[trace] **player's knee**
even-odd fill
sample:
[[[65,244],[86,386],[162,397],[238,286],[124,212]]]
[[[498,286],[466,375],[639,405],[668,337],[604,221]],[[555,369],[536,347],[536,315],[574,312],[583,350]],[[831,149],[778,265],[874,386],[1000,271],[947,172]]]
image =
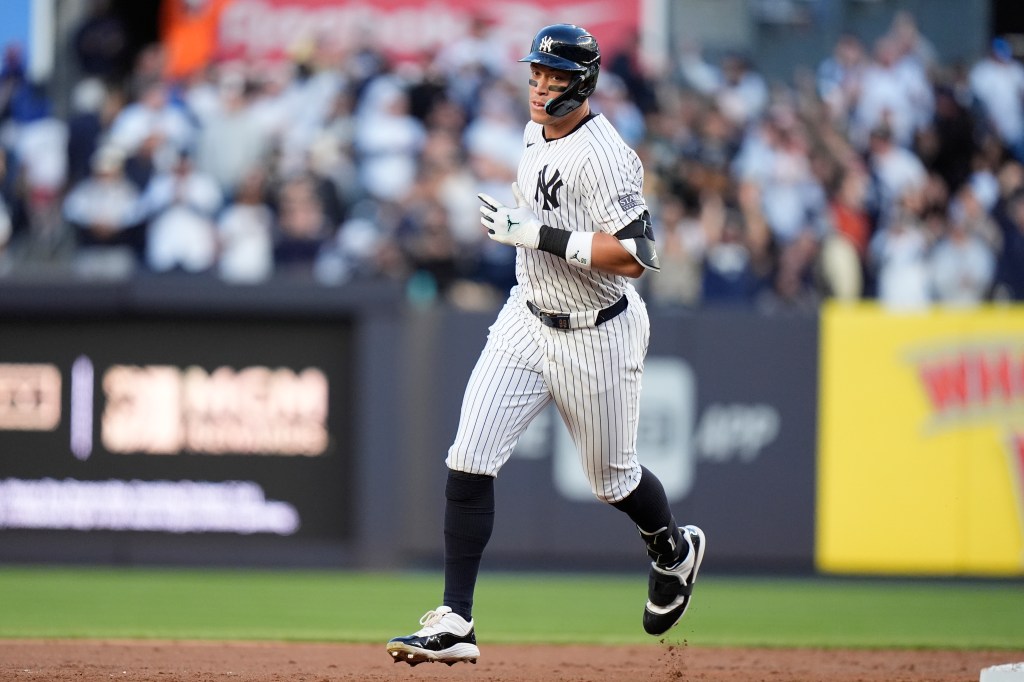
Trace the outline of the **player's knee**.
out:
[[[591,486],[593,494],[598,500],[607,504],[615,504],[627,497],[637,487],[637,483],[641,478],[639,466],[635,470],[631,469],[620,471],[616,470],[606,477],[597,481],[591,480]]]
[[[598,488],[593,490],[595,497],[600,501],[607,504],[612,504],[619,501],[622,497],[622,495],[609,489],[602,488]]]
[[[494,476],[465,472],[449,469],[446,484],[445,495],[448,500],[455,502],[463,502],[493,495]]]

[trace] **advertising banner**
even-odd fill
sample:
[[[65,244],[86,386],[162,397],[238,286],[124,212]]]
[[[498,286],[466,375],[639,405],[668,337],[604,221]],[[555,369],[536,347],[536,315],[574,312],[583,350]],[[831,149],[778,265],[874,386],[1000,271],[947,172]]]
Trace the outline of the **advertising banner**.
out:
[[[1004,576],[1024,574],[1024,354],[1024,309],[1009,307],[966,311],[938,310],[917,314],[892,315],[873,306],[831,306],[824,310],[822,340],[817,565],[828,572]]]
[[[162,538],[161,551],[174,546],[236,548],[277,546],[279,560],[303,541],[335,546],[352,537],[351,489],[352,427],[349,405],[352,376],[349,326],[341,322],[189,321],[141,318],[108,320],[8,321],[0,329],[0,558],[18,558],[25,549],[59,542],[82,547],[81,557],[96,560],[144,560],[154,538]]]
[[[626,45],[640,25],[642,0],[501,0],[483,3],[473,0],[250,0],[208,0],[198,3],[185,3],[181,0],[165,0],[163,35],[168,39],[189,43],[188,51],[215,56],[220,59],[273,60],[292,55],[314,41],[322,41],[350,52],[368,46],[379,49],[397,61],[417,60],[434,55],[453,45],[479,40],[487,49],[486,59],[510,61],[524,53],[536,31],[544,25],[561,22],[582,24],[598,37],[604,55],[611,56]],[[214,41],[214,45],[202,49],[195,41]],[[473,23],[480,23],[482,33],[474,34]],[[198,7],[177,9],[187,4]]]

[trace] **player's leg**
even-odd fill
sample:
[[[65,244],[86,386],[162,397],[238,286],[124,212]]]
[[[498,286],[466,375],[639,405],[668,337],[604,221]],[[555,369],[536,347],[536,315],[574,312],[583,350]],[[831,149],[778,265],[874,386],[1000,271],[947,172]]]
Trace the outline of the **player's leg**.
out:
[[[678,623],[688,609],[694,584],[703,559],[706,543],[703,531],[695,525],[679,527],[672,514],[661,481],[649,470],[641,466],[642,473],[639,484],[628,496],[611,504],[628,515],[637,526],[652,561],[649,573],[648,597],[643,616],[644,630],[653,635],[661,635]]]
[[[491,329],[488,341],[472,373],[464,395],[457,434],[446,460],[448,475],[445,491],[444,542],[444,594],[442,606],[427,613],[421,621],[422,629],[412,635],[391,639],[387,648],[395,660],[415,664],[426,661],[440,661],[450,664],[460,661],[475,661],[480,652],[476,645],[472,605],[481,558],[492,532],[494,516],[494,478],[511,454],[520,436],[532,420],[552,400],[539,367],[543,356],[517,311],[507,305]]]
[[[457,432],[446,461],[449,471],[446,489],[445,538],[445,587],[444,604],[467,619],[472,615],[473,594],[481,557],[493,526],[494,506],[493,479],[511,455],[520,437],[532,421],[552,400],[541,369],[544,357],[535,335],[536,322],[527,316],[525,306],[511,304],[506,306],[491,329],[487,343],[472,373],[465,392]]]
[[[627,514],[639,530],[652,561],[650,572],[648,602],[645,606],[644,627],[651,634],[662,634],[679,621],[689,604],[692,587],[703,557],[705,541],[701,530],[694,526],[679,527],[674,519],[662,484],[654,474],[639,464],[636,454],[636,437],[639,418],[639,400],[648,328],[645,308],[632,302],[626,312],[597,329],[578,331],[564,337],[563,350],[549,380],[560,412],[577,447],[584,470],[597,497]]]

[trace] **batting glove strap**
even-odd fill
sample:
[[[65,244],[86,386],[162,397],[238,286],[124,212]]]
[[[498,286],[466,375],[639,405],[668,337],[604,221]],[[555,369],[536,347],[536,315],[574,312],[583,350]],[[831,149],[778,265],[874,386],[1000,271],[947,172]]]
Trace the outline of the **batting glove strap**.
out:
[[[537,250],[545,251],[566,260],[570,264],[585,270],[591,269],[593,239],[595,233],[580,232],[558,229],[545,225],[541,225]]]
[[[573,233],[571,231],[553,228],[543,224],[540,228],[538,250],[547,252],[564,259],[568,248],[570,237]]]

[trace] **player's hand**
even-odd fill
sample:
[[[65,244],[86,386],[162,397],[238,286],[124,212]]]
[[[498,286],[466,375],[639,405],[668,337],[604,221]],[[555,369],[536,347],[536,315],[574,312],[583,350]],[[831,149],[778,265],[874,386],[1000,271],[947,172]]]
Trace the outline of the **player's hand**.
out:
[[[482,225],[487,228],[490,239],[506,244],[534,249],[538,248],[540,231],[542,224],[538,217],[529,206],[517,183],[512,183],[512,190],[516,200],[516,207],[507,207],[488,195],[482,193],[477,196],[484,203],[480,208]]]

